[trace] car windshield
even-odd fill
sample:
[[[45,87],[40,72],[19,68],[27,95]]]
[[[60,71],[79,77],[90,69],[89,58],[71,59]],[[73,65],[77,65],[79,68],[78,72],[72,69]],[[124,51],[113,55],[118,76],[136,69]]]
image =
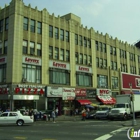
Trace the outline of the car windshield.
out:
[[[118,108],[124,108],[125,106],[125,104],[117,104],[113,107]]]
[[[110,110],[106,107],[102,107],[98,109],[100,110],[98,111]]]

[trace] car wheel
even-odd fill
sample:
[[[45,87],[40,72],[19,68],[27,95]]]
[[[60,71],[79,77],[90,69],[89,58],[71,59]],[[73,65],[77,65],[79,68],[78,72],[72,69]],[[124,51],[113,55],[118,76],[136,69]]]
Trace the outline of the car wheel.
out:
[[[22,120],[18,120],[17,123],[18,126],[22,126],[23,125],[23,121]]]

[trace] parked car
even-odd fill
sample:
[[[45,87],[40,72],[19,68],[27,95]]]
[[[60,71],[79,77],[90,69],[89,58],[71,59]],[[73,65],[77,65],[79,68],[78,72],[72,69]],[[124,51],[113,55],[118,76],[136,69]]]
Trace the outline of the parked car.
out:
[[[42,110],[44,111],[39,111],[41,115],[41,118],[44,120],[52,118],[51,117],[52,110]],[[46,119],[46,117],[47,117],[47,118]]]
[[[98,111],[96,112],[95,117],[97,119],[108,119],[110,110],[111,110],[111,107],[103,106],[104,107],[99,107]]]
[[[95,117],[95,115],[97,110],[93,110],[91,111],[87,114],[86,119],[94,119]]]
[[[33,117],[28,116],[24,116],[19,112],[21,111],[16,111],[18,112],[5,112],[1,114],[0,115],[0,124],[17,124],[18,126],[22,126],[24,124],[32,124],[34,122]]]

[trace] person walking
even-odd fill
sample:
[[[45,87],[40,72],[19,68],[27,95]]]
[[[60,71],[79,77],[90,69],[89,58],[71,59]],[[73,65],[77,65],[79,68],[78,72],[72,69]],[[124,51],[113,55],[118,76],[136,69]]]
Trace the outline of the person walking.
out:
[[[82,111],[82,120],[85,121],[86,119],[86,110],[84,108]]]
[[[58,111],[59,113],[58,107],[55,109],[56,117],[58,116]]]
[[[56,118],[55,110],[53,110],[51,114],[53,121],[54,124],[55,122],[55,116]]]

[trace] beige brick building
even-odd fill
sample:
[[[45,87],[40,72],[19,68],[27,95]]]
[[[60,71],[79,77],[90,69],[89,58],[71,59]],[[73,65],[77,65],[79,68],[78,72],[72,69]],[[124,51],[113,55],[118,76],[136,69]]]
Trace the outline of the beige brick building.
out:
[[[100,33],[92,28],[84,27],[81,22],[81,18],[71,13],[61,16],[56,17],[54,14],[50,15],[46,8],[40,11],[36,7],[32,9],[30,5],[26,6],[22,0],[12,0],[9,5],[5,5],[5,7],[0,9],[0,90],[0,105],[4,108],[10,107],[11,109],[24,107],[28,108],[32,107],[40,109],[51,109],[56,106],[61,110],[65,107],[66,110],[73,107],[73,101],[69,99],[74,99],[78,96],[71,94],[74,92],[67,93],[72,89],[79,89],[86,91],[92,91],[93,90],[96,95],[98,89],[108,90],[111,91],[111,97],[119,94],[122,88],[121,85],[121,77],[120,79],[121,72],[124,72],[136,75],[140,75],[140,49],[137,47],[112,37],[109,35]],[[82,98],[89,98],[96,103],[95,99],[83,95]],[[50,95],[53,91],[55,94]],[[60,95],[57,94],[59,90]],[[64,94],[62,93],[68,91]]]

